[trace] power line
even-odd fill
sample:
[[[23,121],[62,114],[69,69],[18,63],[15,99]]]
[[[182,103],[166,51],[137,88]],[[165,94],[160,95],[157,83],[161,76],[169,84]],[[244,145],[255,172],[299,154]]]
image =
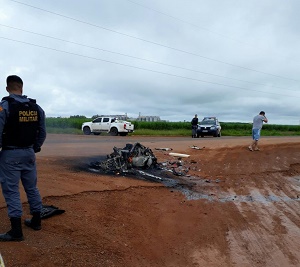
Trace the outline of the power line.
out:
[[[270,85],[248,81],[243,80],[224,76],[201,71],[182,67],[169,64],[165,63],[137,57],[129,55],[100,48],[83,44],[71,41],[69,41],[59,38],[26,30],[6,25],[2,24],[0,24],[0,26],[6,27],[12,29],[28,33],[44,37],[72,44],[97,50],[115,54],[140,60],[149,62],[161,65],[175,68],[194,72],[212,76],[222,78],[233,80],[241,82],[244,82],[257,85],[280,89],[283,90],[295,91],[296,90],[288,89],[284,88],[271,85]]]
[[[57,49],[43,46],[26,42],[12,39],[0,36],[1,39],[3,39],[28,45],[37,47],[45,49],[63,53],[73,55],[80,57],[91,59],[108,63],[123,66],[141,70],[156,73],[170,76],[189,80],[200,82],[222,86],[249,91],[259,92],[261,93],[270,94],[289,97],[298,98],[300,98],[300,97],[282,94],[268,92],[252,89],[240,87],[213,82],[187,77],[169,73],[153,70],[135,66],[130,65],[116,62],[102,59],[88,56]]]
[[[64,15],[44,9],[18,1],[14,0],[10,0],[10,1],[23,5],[39,10],[45,12],[58,16],[71,20],[91,26],[115,33],[121,35],[138,40],[149,43],[166,48],[179,52],[199,57],[204,58],[204,59],[235,67],[254,72],[272,76],[275,77],[294,81],[299,82],[299,80],[294,79],[282,76],[269,73],[237,65],[233,64],[223,61],[207,57],[191,52],[172,47],[155,42],[151,41],[141,38],[127,34],[104,27],[91,23],[77,19]]]
[[[213,33],[213,34],[221,36],[234,41],[237,42],[241,43],[246,44],[246,43],[236,39],[234,39],[220,33],[216,32],[213,31],[204,27],[202,27],[198,25],[194,24],[190,22],[174,16],[161,11],[145,5],[139,3],[131,0],[125,0],[139,6],[144,7],[142,8],[148,9],[155,12],[159,13],[163,15],[171,18],[175,20],[177,20],[184,23],[208,32]]]

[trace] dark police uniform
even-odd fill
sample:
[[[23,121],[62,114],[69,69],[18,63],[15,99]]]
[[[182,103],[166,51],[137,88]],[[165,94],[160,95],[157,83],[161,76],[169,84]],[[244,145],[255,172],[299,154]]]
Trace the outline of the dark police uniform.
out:
[[[44,142],[46,137],[45,118],[45,114],[41,107],[35,103],[35,100],[30,99],[23,95],[10,94],[10,96],[3,98],[0,104],[0,145],[3,149],[0,153],[0,179],[3,195],[6,201],[9,217],[22,217],[22,207],[19,190],[19,184],[20,178],[27,196],[31,214],[41,212],[42,206],[41,196],[37,187],[37,177],[35,153],[39,151]]]
[[[197,136],[198,120],[199,119],[195,116],[192,120],[191,122],[192,128],[192,138],[196,138]]]

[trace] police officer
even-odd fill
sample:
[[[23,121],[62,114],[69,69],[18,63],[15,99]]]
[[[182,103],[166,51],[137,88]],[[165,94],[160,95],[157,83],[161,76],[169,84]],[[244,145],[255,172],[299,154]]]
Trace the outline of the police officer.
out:
[[[192,128],[192,138],[196,138],[197,136],[198,120],[197,114],[195,114],[195,115],[191,122]]]
[[[0,179],[3,195],[5,199],[11,224],[11,229],[6,233],[0,235],[0,241],[20,241],[24,239],[22,231],[21,217],[22,215],[22,204],[20,199],[19,186],[20,179],[26,193],[32,218],[24,220],[25,225],[35,230],[41,230],[41,215],[42,203],[40,194],[37,185],[37,174],[35,153],[40,151],[46,137],[45,118],[45,114],[41,107],[37,105],[35,100],[28,98],[23,93],[23,82],[21,78],[15,75],[7,76],[7,85],[6,89],[10,96],[4,97],[0,103],[0,145],[2,149],[0,152]]]

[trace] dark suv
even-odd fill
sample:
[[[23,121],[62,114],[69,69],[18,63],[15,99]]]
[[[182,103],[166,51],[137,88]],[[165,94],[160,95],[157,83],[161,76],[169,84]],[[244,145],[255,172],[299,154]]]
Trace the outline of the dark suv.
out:
[[[221,137],[221,126],[217,118],[215,117],[204,117],[204,119],[200,122],[199,122],[197,130],[197,137],[201,136],[202,137],[206,136]]]

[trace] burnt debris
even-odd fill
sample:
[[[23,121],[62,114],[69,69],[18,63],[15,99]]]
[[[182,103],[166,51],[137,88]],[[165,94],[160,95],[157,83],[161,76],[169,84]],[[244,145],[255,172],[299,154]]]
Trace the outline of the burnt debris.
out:
[[[147,169],[151,168],[156,167],[157,163],[157,159],[151,149],[146,147],[139,143],[133,144],[126,144],[125,148],[121,148],[113,147],[113,153],[107,155],[107,159],[103,161],[99,162],[91,162],[90,167],[106,173],[112,173],[116,174],[123,173],[135,173],[135,169]]]
[[[135,175],[139,174],[143,176],[147,173],[147,176],[151,176],[156,177],[156,180],[160,180],[163,179],[156,175],[155,170],[159,170],[161,175],[161,171],[167,172],[177,176],[186,176],[189,170],[189,167],[185,167],[181,158],[177,156],[177,160],[158,163],[156,156],[154,154],[150,148],[146,147],[139,143],[133,144],[128,144],[123,148],[113,147],[113,153],[107,155],[105,160],[90,163],[90,167],[93,171],[97,171],[101,173],[116,174],[124,175],[129,174]]]

